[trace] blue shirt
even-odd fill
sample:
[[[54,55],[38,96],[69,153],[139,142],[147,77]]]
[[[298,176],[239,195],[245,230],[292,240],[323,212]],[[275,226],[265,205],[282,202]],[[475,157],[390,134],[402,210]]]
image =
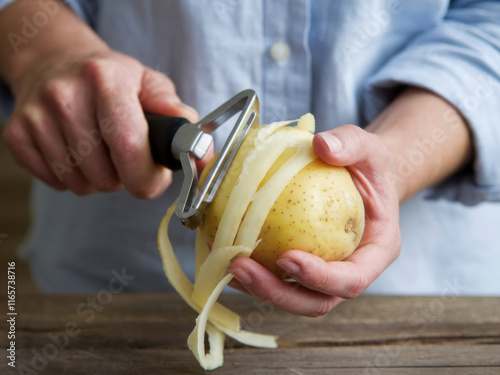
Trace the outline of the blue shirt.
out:
[[[399,294],[500,294],[500,247],[496,238],[500,223],[500,192],[500,2],[465,0],[352,0],[348,1],[312,0],[265,1],[201,0],[154,1],[70,0],[69,4],[112,48],[133,56],[146,65],[166,73],[174,82],[181,98],[204,115],[239,91],[248,88],[256,89],[260,99],[262,123],[296,118],[307,112],[315,114],[318,132],[349,122],[365,126],[383,110],[405,85],[419,86],[437,93],[458,108],[470,124],[476,154],[473,167],[414,197],[402,205],[400,221],[403,239],[402,255],[367,290],[372,293]],[[31,262],[33,274],[45,291],[95,291],[107,286],[114,270],[126,269],[127,274],[135,276],[128,286],[130,290],[162,291],[169,289],[156,247],[156,229],[167,207],[178,194],[180,174],[173,185],[160,199],[144,201],[133,198],[126,191],[82,197],[55,191],[36,181],[33,190],[33,221],[29,237],[20,253]],[[187,274],[192,274],[194,266],[192,234],[177,223],[171,234]],[[225,140],[227,128],[216,132],[217,147]]]

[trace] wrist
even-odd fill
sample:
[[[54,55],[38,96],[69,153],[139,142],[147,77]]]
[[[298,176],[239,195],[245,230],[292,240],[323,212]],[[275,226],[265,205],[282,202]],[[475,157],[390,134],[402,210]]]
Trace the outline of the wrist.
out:
[[[392,162],[388,172],[394,180],[400,202],[405,200],[424,189],[436,185],[470,163],[472,159],[472,144],[470,132],[467,123],[455,107],[441,97],[424,89],[412,87],[405,90],[365,129],[378,135],[390,151]]]
[[[381,141],[386,147],[386,153],[389,154],[388,160],[390,160],[385,167],[385,172],[387,180],[392,186],[398,197],[398,201],[401,203],[410,197],[413,189],[411,186],[412,182],[411,175],[414,169],[406,163],[404,159],[401,155],[401,152],[398,148],[398,142],[390,135],[383,132],[379,132],[375,129],[366,129],[369,131],[378,136]]]
[[[45,26],[36,27],[33,23],[33,35],[29,38],[25,37],[27,32],[25,29],[36,13],[42,12],[39,2],[31,1],[18,1],[4,8],[0,13],[0,33],[4,35],[10,35],[10,39],[5,37],[0,43],[0,54],[2,58],[0,62],[0,77],[11,89],[14,93],[18,91],[24,75],[31,70],[36,69],[43,65],[59,64],[68,59],[78,60],[79,56],[91,55],[107,49],[106,44],[84,23],[69,9],[63,3],[53,2],[57,5]]]
[[[109,50],[106,46],[101,47],[99,46],[85,46],[85,48],[74,47],[64,48],[55,48],[44,51],[27,51],[21,56],[17,57],[9,73],[5,78],[5,80],[15,97],[23,85],[24,79],[30,72],[41,72],[46,72],[54,70],[61,70],[61,67],[70,66],[80,60],[90,57],[98,55]]]

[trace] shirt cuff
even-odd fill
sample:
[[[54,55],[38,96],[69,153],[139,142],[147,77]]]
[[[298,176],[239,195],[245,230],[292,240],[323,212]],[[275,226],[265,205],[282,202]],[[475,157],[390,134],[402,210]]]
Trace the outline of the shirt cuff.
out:
[[[472,168],[458,173],[441,184],[430,189],[427,197],[432,199],[443,198],[461,202],[467,205],[474,205],[484,201],[500,201],[500,129],[498,122],[500,111],[497,101],[500,94],[500,52],[488,44],[479,45],[471,35],[458,27],[444,26],[419,38],[410,46],[392,59],[380,70],[368,80],[363,92],[363,110],[366,120],[371,121],[400,93],[403,86],[409,85],[423,88],[433,92],[442,97],[458,109],[467,121],[472,133],[475,158]],[[450,112],[442,117],[452,126],[457,123]]]

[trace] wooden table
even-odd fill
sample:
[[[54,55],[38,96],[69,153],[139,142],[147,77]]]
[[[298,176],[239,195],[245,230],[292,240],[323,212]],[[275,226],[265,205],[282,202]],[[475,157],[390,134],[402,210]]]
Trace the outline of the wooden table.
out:
[[[482,374],[500,374],[500,298],[434,297],[419,298],[366,296],[345,302],[328,315],[318,318],[299,317],[274,309],[247,296],[229,295],[221,297],[221,302],[241,313],[245,328],[280,335],[279,348],[274,350],[250,348],[227,339],[224,366],[211,372],[203,372],[187,347],[186,340],[194,325],[195,315],[177,295],[143,294],[118,294],[102,293],[97,295],[18,296],[17,306],[16,371],[6,366],[4,353],[0,365],[0,374],[17,374],[22,368],[24,374],[139,374],[143,375],[166,374],[289,374],[293,375],[328,374]],[[5,348],[6,326],[2,317],[1,342]]]

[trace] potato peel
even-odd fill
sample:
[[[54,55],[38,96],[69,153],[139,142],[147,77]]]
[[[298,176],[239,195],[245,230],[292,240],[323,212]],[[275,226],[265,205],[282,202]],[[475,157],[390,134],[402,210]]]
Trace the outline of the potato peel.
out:
[[[203,308],[195,303],[191,297],[193,290],[193,285],[182,269],[176,257],[169,239],[167,229],[172,216],[175,211],[176,202],[174,202],[167,212],[160,225],[158,233],[158,246],[165,274],[171,284],[185,302],[192,308],[200,314]],[[240,328],[240,319],[239,315],[219,304],[216,304],[213,309],[210,315],[210,319],[219,326],[227,328],[237,332]]]
[[[235,241],[235,245],[249,246],[251,244],[255,244],[263,224],[270,210],[282,191],[297,173],[304,167],[316,158],[315,154],[308,148],[299,148],[293,156],[286,162],[282,166],[261,189],[257,192],[252,200],[253,202],[244,218]]]
[[[227,335],[246,345],[267,348],[277,348],[276,336],[245,331],[241,329],[239,316],[216,301],[233,276],[226,271],[231,260],[237,256],[250,257],[260,241],[259,234],[268,214],[281,193],[298,172],[317,158],[313,153],[311,145],[314,129],[314,116],[307,114],[297,121],[296,127],[285,127],[294,121],[275,123],[260,128],[247,138],[241,146],[248,152],[242,162],[239,176],[227,197],[227,203],[221,215],[211,251],[207,245],[207,237],[198,230],[196,245],[196,270],[194,286],[183,272],[176,258],[167,234],[167,227],[175,208],[175,203],[168,210],[160,225],[158,236],[158,245],[167,278],[183,299],[195,310],[199,313],[194,329],[188,339],[188,346],[202,367],[207,370],[217,368],[223,364],[224,337]],[[208,334],[210,348],[207,353],[205,346],[205,333]],[[283,155],[283,163],[275,161]],[[268,172],[272,175],[267,179]]]

